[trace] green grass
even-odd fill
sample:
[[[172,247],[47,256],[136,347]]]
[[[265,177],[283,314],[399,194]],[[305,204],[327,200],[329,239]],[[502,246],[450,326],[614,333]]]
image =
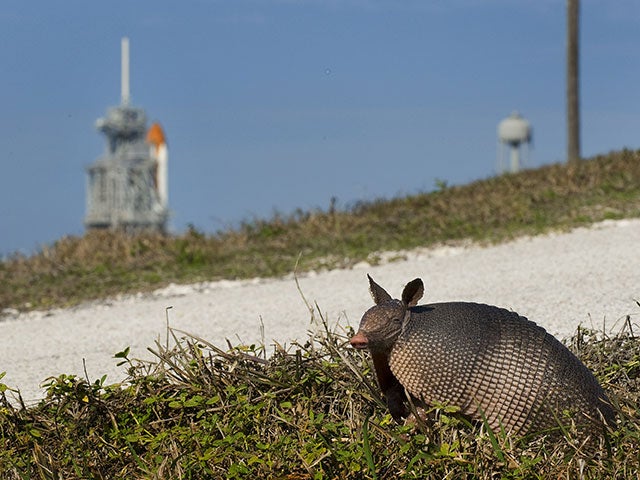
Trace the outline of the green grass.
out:
[[[567,229],[603,220],[640,216],[640,152],[626,150],[601,156],[573,165],[553,165],[534,170],[477,181],[464,186],[446,187],[443,181],[437,191],[392,199],[357,203],[344,210],[304,211],[243,222],[238,228],[207,235],[193,228],[178,236],[142,235],[132,237],[119,233],[93,231],[83,236],[63,238],[30,257],[14,255],[0,262],[0,308],[30,309],[72,305],[88,299],[100,298],[131,291],[148,291],[168,284],[220,279],[280,276],[291,272],[300,255],[299,270],[346,267],[363,260],[375,262],[379,251],[400,250],[471,239],[480,242],[496,242],[527,234],[536,234],[555,229]]]
[[[516,439],[468,422],[445,408],[436,409],[437,420],[430,424],[398,425],[392,420],[381,400],[366,354],[347,347],[345,335],[326,329],[324,333],[287,349],[277,348],[269,356],[263,346],[235,347],[226,352],[203,340],[169,330],[170,341],[155,344],[156,361],[144,363],[131,359],[128,349],[115,355],[131,375],[126,385],[104,385],[104,379],[91,380],[63,375],[49,382],[47,398],[33,408],[15,407],[6,398],[6,385],[0,395],[0,478],[128,479],[225,478],[349,479],[494,478],[528,479],[569,478],[607,478],[636,479],[640,470],[640,419],[638,415],[640,396],[640,342],[629,328],[611,339],[580,329],[572,341],[572,347],[604,384],[618,410],[618,429],[586,443],[572,429],[559,437],[539,436]]]

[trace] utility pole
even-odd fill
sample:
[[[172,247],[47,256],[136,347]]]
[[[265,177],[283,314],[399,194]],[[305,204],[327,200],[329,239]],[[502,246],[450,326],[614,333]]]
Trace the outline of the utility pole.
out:
[[[580,148],[580,123],[579,100],[579,0],[567,0],[567,136],[567,140],[568,144],[567,157],[568,162],[575,162],[579,161],[581,157]]]

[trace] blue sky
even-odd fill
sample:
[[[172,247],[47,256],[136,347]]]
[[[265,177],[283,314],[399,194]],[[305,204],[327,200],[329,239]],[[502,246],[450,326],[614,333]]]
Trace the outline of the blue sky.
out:
[[[272,216],[273,212],[328,207],[331,197],[337,197],[339,208],[360,201],[433,190],[438,179],[455,185],[495,174],[497,123],[516,109],[533,124],[535,141],[529,167],[565,160],[565,0],[256,0],[130,1],[88,2],[84,0],[45,1],[3,0],[0,12],[0,246],[0,256],[17,251],[28,253],[65,235],[82,235],[85,210],[85,167],[104,153],[105,140],[94,128],[95,120],[120,101],[120,37],[130,37],[132,102],[162,124],[168,137],[171,226],[178,233],[189,224],[210,233],[248,218]],[[582,152],[586,157],[624,147],[640,148],[640,2],[633,0],[582,0],[581,61]]]

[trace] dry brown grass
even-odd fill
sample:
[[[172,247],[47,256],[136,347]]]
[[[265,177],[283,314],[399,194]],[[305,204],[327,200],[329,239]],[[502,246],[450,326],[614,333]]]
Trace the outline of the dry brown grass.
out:
[[[486,242],[495,242],[521,235],[541,233],[550,229],[566,229],[606,219],[640,216],[640,152],[624,150],[572,165],[554,165],[412,196],[355,204],[343,210],[331,208],[327,211],[297,212],[244,222],[237,228],[206,235],[193,228],[180,235],[167,237],[149,234],[130,236],[117,232],[90,232],[82,237],[65,237],[30,257],[13,256],[0,262],[0,309],[9,307],[23,309],[70,305],[88,299],[110,296],[121,292],[150,290],[170,283],[193,282],[218,279],[275,276],[290,273],[301,254],[300,270],[348,266],[361,260],[376,261],[375,252],[406,249],[465,239]]]

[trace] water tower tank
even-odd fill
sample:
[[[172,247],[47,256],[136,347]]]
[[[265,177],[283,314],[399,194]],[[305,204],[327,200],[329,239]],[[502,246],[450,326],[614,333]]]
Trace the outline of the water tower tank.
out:
[[[518,171],[520,167],[520,147],[528,147],[532,140],[532,128],[529,122],[525,119],[515,110],[511,115],[500,122],[497,129],[499,145],[498,166],[498,170],[501,174],[505,170],[503,158],[505,145],[510,149],[511,165],[511,171],[514,172]]]

